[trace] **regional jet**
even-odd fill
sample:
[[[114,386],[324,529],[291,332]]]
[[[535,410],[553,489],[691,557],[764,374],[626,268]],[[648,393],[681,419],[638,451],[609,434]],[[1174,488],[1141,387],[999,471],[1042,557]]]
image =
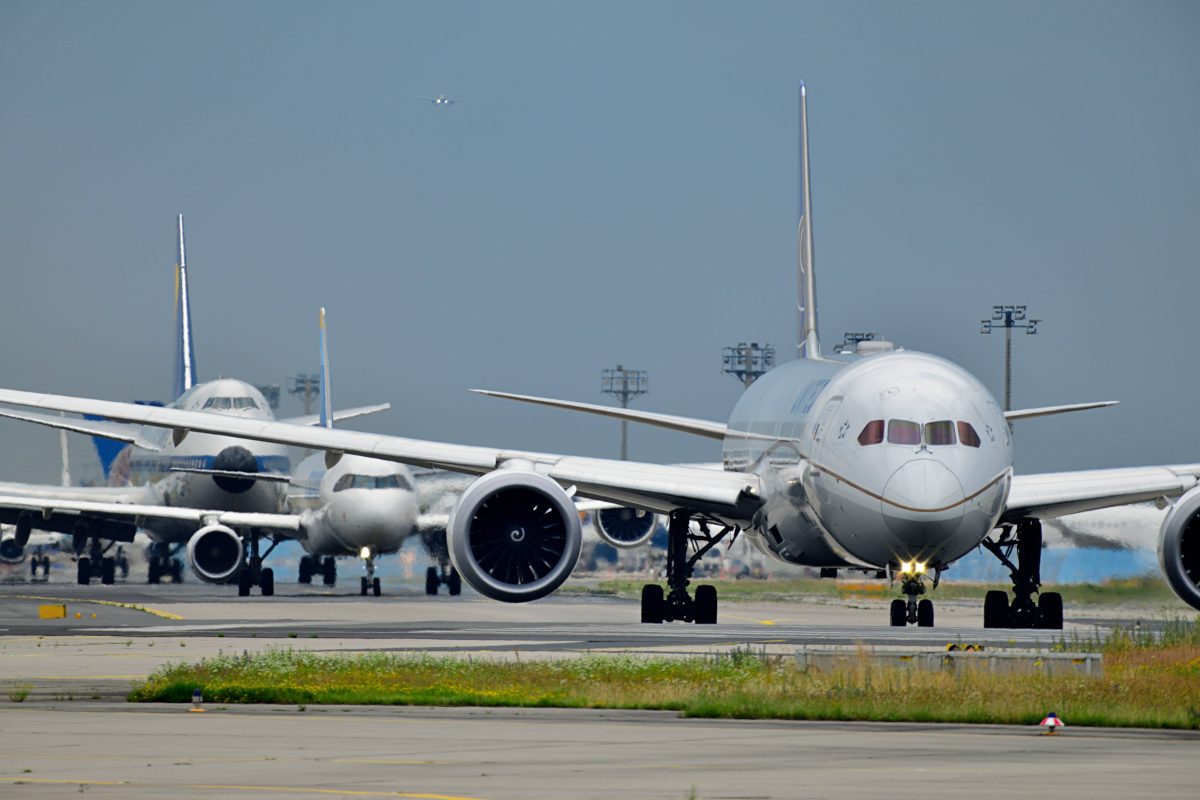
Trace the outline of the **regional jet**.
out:
[[[539,398],[516,398],[650,424],[723,442],[723,469],[631,462],[445,443],[202,413],[184,408],[158,409],[85,398],[0,389],[0,403],[162,427],[178,440],[206,433],[321,449],[332,459],[357,455],[478,476],[459,497],[448,519],[448,544],[453,561],[465,581],[485,596],[508,602],[532,601],[554,592],[571,573],[580,555],[581,527],[574,496],[667,515],[667,589],[652,583],[642,589],[641,621],[716,623],[719,609],[714,586],[689,587],[693,565],[717,544],[742,534],[767,555],[784,562],[815,567],[883,570],[899,582],[901,593],[888,611],[891,625],[934,625],[934,607],[924,595],[957,560],[981,546],[997,557],[1012,573],[1012,593],[990,591],[984,599],[984,627],[1062,628],[1062,595],[1041,589],[1042,520],[1082,511],[1162,499],[1173,502],[1159,532],[1160,561],[1167,580],[1181,599],[1200,610],[1200,464],[1016,475],[1009,423],[1110,404],[1090,403],[1003,412],[983,384],[959,366],[933,355],[894,349],[839,362],[822,356],[818,332],[805,86],[800,85],[801,213],[798,229],[798,358],[773,369],[748,388],[725,423]]]
[[[460,101],[463,98],[451,98],[443,94],[434,97],[426,96],[419,96],[419,99],[423,99],[431,102],[433,105],[441,107],[449,107]]]

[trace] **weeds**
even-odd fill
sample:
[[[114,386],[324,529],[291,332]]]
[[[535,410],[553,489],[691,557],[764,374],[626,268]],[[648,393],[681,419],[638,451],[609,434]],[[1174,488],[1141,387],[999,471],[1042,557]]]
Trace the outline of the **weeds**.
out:
[[[27,685],[19,685],[11,688],[8,692],[8,697],[11,702],[18,703],[24,702],[30,694],[31,686]]]

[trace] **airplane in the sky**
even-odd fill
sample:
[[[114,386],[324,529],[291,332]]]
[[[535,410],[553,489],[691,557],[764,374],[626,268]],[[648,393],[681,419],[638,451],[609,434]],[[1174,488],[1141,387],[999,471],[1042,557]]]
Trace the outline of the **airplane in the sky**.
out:
[[[443,107],[449,107],[461,101],[464,98],[451,98],[443,94],[436,96],[419,96],[419,99],[423,99],[431,102],[433,105]]]
[[[206,433],[320,449],[334,462],[348,454],[479,476],[458,498],[448,520],[448,547],[463,580],[487,597],[508,602],[534,601],[558,589],[580,557],[581,525],[573,498],[580,497],[668,515],[667,592],[657,583],[643,587],[642,622],[717,622],[716,587],[704,584],[689,592],[692,569],[698,558],[726,539],[744,535],[765,554],[785,562],[816,567],[883,570],[899,581],[902,596],[891,603],[890,624],[933,626],[934,604],[923,596],[958,559],[982,546],[1010,568],[1013,590],[989,592],[984,600],[984,627],[1062,628],[1062,595],[1041,589],[1042,520],[1077,512],[1165,498],[1175,500],[1161,528],[1159,549],[1165,577],[1181,599],[1200,610],[1200,464],[1016,475],[1009,423],[1111,404],[1085,403],[1004,412],[984,386],[965,370],[937,356],[896,349],[839,361],[822,356],[818,335],[805,87],[800,85],[800,152],[802,211],[798,229],[798,358],[763,374],[738,400],[727,423],[538,398],[520,399],[664,427],[723,442],[723,469],[644,463],[444,443],[251,419],[31,392],[0,390],[0,403],[162,427],[179,440]]]

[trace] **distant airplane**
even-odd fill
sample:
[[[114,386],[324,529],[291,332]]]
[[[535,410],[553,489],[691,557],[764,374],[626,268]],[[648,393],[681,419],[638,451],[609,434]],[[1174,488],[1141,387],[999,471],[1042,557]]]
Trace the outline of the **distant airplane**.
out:
[[[451,106],[460,101],[463,98],[451,98],[443,94],[434,97],[424,96],[419,96],[419,99],[424,99],[429,101],[436,106]]]

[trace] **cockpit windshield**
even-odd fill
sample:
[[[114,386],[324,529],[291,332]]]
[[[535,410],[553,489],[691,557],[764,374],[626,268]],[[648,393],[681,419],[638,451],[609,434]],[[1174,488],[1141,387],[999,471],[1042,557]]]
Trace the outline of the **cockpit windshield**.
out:
[[[340,477],[333,487],[334,493],[350,489],[402,489],[411,491],[412,487],[403,476],[396,474],[375,476],[371,475],[347,474]]]
[[[886,441],[891,444],[914,446],[924,444],[928,446],[952,446],[957,443],[978,449],[981,445],[981,440],[973,426],[966,421],[941,420],[922,424],[908,420],[892,419],[886,422]],[[885,420],[873,420],[866,423],[858,436],[857,440],[860,446],[869,446],[884,442]]]
[[[889,443],[905,445],[921,445],[921,426],[914,421],[892,419],[889,423],[888,428],[887,439]]]
[[[932,422],[925,424],[925,444],[932,446],[943,446],[955,444],[955,429],[953,421],[946,420]]]
[[[259,407],[255,400],[249,397],[210,397],[204,403],[203,408],[212,410],[255,409]]]
[[[962,421],[957,421],[957,428],[960,442],[964,445],[975,448],[981,447],[981,439],[973,427],[968,422]]]

